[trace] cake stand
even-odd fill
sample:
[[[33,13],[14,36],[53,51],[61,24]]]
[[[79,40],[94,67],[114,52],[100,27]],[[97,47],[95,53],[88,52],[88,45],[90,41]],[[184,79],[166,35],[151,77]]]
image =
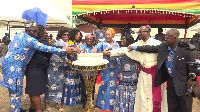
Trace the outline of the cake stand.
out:
[[[94,84],[97,76],[96,77],[96,72],[99,70],[106,69],[107,67],[107,63],[109,63],[109,61],[105,59],[101,60],[103,61],[98,61],[94,63],[80,62],[77,60],[78,61],[73,61],[72,64],[72,68],[75,70],[81,71],[85,84],[86,88],[87,99],[84,112],[95,112],[94,105],[92,101],[92,93]]]

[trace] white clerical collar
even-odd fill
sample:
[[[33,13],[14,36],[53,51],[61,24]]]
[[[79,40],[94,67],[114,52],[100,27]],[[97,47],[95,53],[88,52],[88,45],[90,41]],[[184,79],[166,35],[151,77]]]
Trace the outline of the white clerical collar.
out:
[[[146,41],[142,41],[145,43],[143,44],[147,44],[152,38],[149,37]]]

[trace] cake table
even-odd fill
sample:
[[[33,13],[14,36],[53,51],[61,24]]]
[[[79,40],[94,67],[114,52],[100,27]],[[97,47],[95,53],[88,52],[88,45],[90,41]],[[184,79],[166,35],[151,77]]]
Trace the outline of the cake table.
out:
[[[103,59],[103,54],[101,53],[81,53],[79,54],[78,55],[78,60],[72,62],[72,68],[75,70],[81,71],[85,84],[86,88],[87,99],[84,112],[95,112],[94,105],[92,101],[92,93],[95,80],[97,76],[96,77],[96,72],[99,70],[106,69],[107,67],[107,63],[109,63],[109,61],[105,59]],[[102,56],[102,60],[101,57],[99,60],[99,56]],[[96,62],[95,59],[95,58],[97,58]]]

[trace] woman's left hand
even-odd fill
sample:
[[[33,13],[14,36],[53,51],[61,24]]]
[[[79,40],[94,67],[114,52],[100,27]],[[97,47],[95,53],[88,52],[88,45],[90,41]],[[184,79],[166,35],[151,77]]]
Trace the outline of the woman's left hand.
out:
[[[93,53],[97,53],[97,48],[93,48],[92,51]]]
[[[80,53],[86,53],[84,50],[80,49]]]
[[[102,51],[103,55],[109,56],[110,55],[110,51],[103,51],[103,53]]]

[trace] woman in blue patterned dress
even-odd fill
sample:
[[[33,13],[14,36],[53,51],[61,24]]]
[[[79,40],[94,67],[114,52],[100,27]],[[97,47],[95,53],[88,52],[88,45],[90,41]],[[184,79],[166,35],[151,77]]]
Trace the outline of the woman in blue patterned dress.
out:
[[[96,106],[102,109],[101,111],[109,110],[109,111],[113,109],[114,102],[116,94],[115,96],[115,94],[118,84],[117,84],[118,66],[118,62],[116,57],[111,57],[109,56],[110,54],[108,50],[115,49],[119,48],[119,46],[117,42],[113,40],[114,34],[115,36],[115,32],[112,28],[108,28],[106,31],[106,34],[105,39],[107,40],[104,40],[97,44],[93,50],[94,53],[98,51],[102,51],[104,56],[103,58],[108,60],[109,61],[108,66],[106,69],[100,71],[101,73],[101,86],[100,86],[97,98],[97,102]]]
[[[74,61],[78,59],[77,58],[76,56],[68,55],[67,58],[68,58],[68,62],[69,66],[66,66],[66,71],[64,77],[64,84],[63,88],[62,103],[64,105],[68,105],[70,107],[78,105],[76,104],[81,104],[81,98],[80,81],[80,73],[79,75],[78,71],[72,69],[70,65],[73,60]],[[70,37],[70,41],[68,43],[70,47],[79,47],[82,37],[80,31],[77,29],[72,29],[71,32]]]
[[[134,110],[135,98],[136,90],[138,79],[138,72],[137,61],[131,59],[125,54],[120,57],[120,79],[118,88],[116,92],[116,97],[113,112],[133,112]],[[131,34],[125,34],[125,36],[122,36],[121,39],[121,46],[123,47],[127,47],[131,44],[134,43],[134,40]]]
[[[53,54],[50,60],[50,64],[48,70],[47,69],[48,75],[46,88],[45,99],[45,104],[46,110],[52,110],[49,104],[49,102],[52,102],[57,103],[57,108],[58,106],[59,111],[63,111],[63,109],[61,103],[63,89],[64,79],[65,70],[65,66],[67,66],[68,62],[67,56],[60,56]],[[68,43],[67,43],[69,39],[70,35],[70,30],[68,28],[64,27],[65,28],[61,28],[58,32],[56,46],[61,46],[68,47]]]
[[[51,47],[43,44],[39,42],[34,38],[32,38],[37,36],[37,27],[32,27],[30,28],[26,28],[26,31],[27,32],[23,31],[15,35],[14,40],[10,42],[10,48],[5,56],[2,61],[3,66],[2,69],[2,75],[0,79],[0,84],[4,87],[8,88],[10,100],[10,111],[13,112],[20,112],[21,97],[23,93],[23,83],[24,71],[26,68],[27,64],[30,60],[36,50],[38,50],[51,53],[62,54],[64,55],[66,51],[68,53],[71,48],[62,47],[65,49],[55,48],[57,47]]]

